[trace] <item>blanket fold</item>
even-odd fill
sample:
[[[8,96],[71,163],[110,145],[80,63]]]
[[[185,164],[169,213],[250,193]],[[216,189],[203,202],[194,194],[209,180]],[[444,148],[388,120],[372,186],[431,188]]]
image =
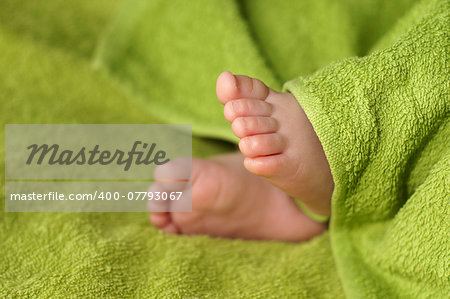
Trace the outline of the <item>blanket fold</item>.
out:
[[[373,296],[379,298],[396,297],[416,297],[443,298],[450,293],[448,261],[449,257],[448,245],[449,155],[449,74],[448,57],[449,35],[449,14],[447,1],[421,1],[388,35],[387,40],[394,40],[392,44],[363,58],[351,58],[332,64],[308,77],[296,79],[286,84],[285,88],[294,94],[310,119],[321,141],[331,166],[336,186],[333,198],[331,224],[331,239],[338,268],[347,296],[354,298]]]

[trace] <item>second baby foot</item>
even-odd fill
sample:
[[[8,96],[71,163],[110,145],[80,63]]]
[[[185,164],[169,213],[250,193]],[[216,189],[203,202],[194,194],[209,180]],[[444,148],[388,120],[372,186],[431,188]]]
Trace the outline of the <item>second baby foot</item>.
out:
[[[260,177],[256,176],[245,170],[243,163],[244,158],[240,152],[216,156],[206,160],[193,158],[192,163],[192,187],[184,186],[192,190],[192,212],[151,212],[150,220],[152,224],[167,233],[192,235],[201,234],[219,237],[266,240],[295,241],[304,241],[320,234],[326,229],[326,225],[316,222],[303,213],[290,197],[280,189],[270,184]],[[186,169],[173,160],[172,167],[169,162],[159,169],[165,169],[165,178],[176,177]],[[150,187],[152,191],[181,191],[181,189],[173,190],[170,183],[155,183]]]

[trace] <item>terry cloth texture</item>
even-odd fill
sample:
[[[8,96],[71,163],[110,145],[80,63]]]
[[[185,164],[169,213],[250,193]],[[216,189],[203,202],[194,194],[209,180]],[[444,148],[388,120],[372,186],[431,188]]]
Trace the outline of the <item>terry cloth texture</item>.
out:
[[[333,197],[330,236],[337,267],[346,295],[351,298],[361,298],[369,296],[384,298],[411,297],[444,298],[450,294],[449,269],[450,256],[449,251],[450,149],[449,102],[449,13],[447,1],[429,1],[421,3],[411,10],[387,35],[370,55],[360,58],[349,58],[330,65],[310,76],[290,81],[284,86],[294,94],[310,119],[322,143],[332,170],[335,186]]]
[[[449,1],[314,1],[161,1],[55,0],[18,2],[5,0],[0,3],[0,109],[2,123],[192,123],[195,136],[193,149],[196,156],[206,156],[232,149],[227,143],[199,138],[204,137],[234,141],[229,125],[223,120],[222,108],[215,98],[215,81],[219,73],[225,70],[257,77],[275,89],[284,87],[296,96],[313,124],[329,159],[336,185],[329,232],[307,243],[295,244],[216,239],[207,237],[167,236],[149,225],[146,213],[4,213],[4,183],[1,190],[0,251],[0,297],[108,297],[315,298],[384,298],[388,297],[443,298],[449,293],[448,202],[449,194],[448,54]],[[1,166],[4,174],[4,128],[1,129]]]

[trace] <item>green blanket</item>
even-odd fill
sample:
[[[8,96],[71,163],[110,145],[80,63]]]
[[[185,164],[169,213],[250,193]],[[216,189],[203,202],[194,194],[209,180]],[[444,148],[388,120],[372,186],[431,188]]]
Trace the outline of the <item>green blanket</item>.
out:
[[[0,109],[2,123],[192,123],[195,136],[193,144],[194,154],[202,157],[234,149],[222,140],[235,141],[214,94],[215,78],[223,70],[255,76],[276,89],[285,88],[295,95],[310,119],[322,143],[331,166],[336,187],[333,197],[330,231],[308,243],[296,244],[216,239],[207,237],[167,236],[150,226],[146,213],[4,213],[4,186],[2,182],[0,236],[0,297],[91,297],[246,298],[250,297],[309,298],[367,298],[412,297],[443,298],[450,293],[448,233],[449,163],[449,103],[448,99],[449,5],[448,1],[297,1],[123,1],[25,1],[3,0],[0,4]],[[4,148],[0,147],[2,172],[4,176]],[[0,142],[5,142],[2,128]]]

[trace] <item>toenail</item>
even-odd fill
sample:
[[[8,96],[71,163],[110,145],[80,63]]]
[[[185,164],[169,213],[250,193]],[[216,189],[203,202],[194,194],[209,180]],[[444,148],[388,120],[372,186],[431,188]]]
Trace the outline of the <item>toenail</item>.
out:
[[[229,72],[231,76],[233,82],[233,86],[236,90],[238,87],[238,83],[235,76],[230,72]]]

